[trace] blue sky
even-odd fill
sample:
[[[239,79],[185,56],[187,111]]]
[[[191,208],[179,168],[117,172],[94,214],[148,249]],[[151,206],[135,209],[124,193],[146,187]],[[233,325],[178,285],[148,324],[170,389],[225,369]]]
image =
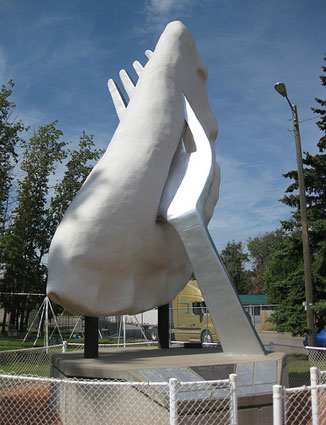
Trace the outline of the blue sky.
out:
[[[315,97],[325,98],[325,92],[319,80],[326,50],[326,0],[272,0],[268,1],[248,0],[152,0],[86,1],[76,0],[49,2],[37,0],[0,0],[0,82],[5,83],[11,78],[15,83],[14,96],[17,116],[33,129],[57,119],[67,141],[77,142],[82,131],[94,134],[96,145],[103,148],[107,146],[118,123],[107,89],[107,78],[118,80],[118,71],[124,67],[132,73],[132,62],[136,59],[145,64],[144,49],[153,49],[166,24],[173,20],[181,20],[192,33],[200,53],[209,68],[208,91],[211,106],[219,125],[219,134],[216,144],[217,161],[221,168],[221,181],[220,198],[209,228],[218,249],[222,249],[229,240],[243,241],[278,227],[281,220],[289,216],[290,210],[279,202],[289,182],[281,174],[296,167],[296,162],[290,110],[286,101],[274,91],[273,84],[279,80],[286,83],[290,100],[298,106],[303,150],[316,153],[316,142],[321,136],[311,109]]]

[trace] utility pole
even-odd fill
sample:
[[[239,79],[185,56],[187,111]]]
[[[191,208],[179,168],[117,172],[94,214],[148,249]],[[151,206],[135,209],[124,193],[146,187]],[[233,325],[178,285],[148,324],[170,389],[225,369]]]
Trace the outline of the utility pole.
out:
[[[301,142],[298,117],[297,107],[291,103],[288,97],[285,84],[280,82],[274,85],[275,90],[287,100],[292,112],[292,118],[294,133],[296,152],[298,177],[300,198],[300,206],[302,230],[303,257],[304,263],[305,296],[306,300],[307,328],[308,326],[308,346],[315,346],[316,341],[314,321],[314,315],[312,307],[313,305],[313,292],[311,274],[311,267],[309,243],[308,224],[306,202],[306,192],[304,178]]]

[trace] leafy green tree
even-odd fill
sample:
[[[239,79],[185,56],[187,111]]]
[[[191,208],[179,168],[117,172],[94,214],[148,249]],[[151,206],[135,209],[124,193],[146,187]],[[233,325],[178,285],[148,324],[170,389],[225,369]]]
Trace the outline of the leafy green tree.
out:
[[[225,248],[221,251],[220,255],[223,262],[227,270],[236,289],[239,294],[246,294],[250,292],[251,286],[251,275],[250,271],[245,269],[245,265],[249,260],[249,255],[243,251],[242,241],[237,243],[233,240],[232,242],[228,242]]]
[[[10,99],[14,85],[14,83],[10,80],[7,85],[2,85],[0,93],[0,238],[5,230],[8,217],[10,191],[13,179],[13,170],[17,160],[16,146],[22,141],[21,134],[25,128],[21,121],[15,121],[14,112],[15,104]]]
[[[282,222],[283,229],[289,234],[290,239],[273,257],[265,277],[268,298],[270,302],[279,302],[279,309],[272,317],[278,329],[290,331],[294,334],[302,334],[306,328],[306,316],[302,304],[304,300],[304,276],[303,267],[300,210],[300,204],[298,190],[299,186],[297,171],[291,171],[283,176],[294,181],[287,189],[286,193],[281,201],[293,209],[291,219]],[[311,267],[316,328],[320,330],[326,326],[326,151],[326,137],[324,134],[317,143],[319,154],[313,155],[307,152],[302,160],[305,166],[304,172],[307,200],[307,209],[311,257]],[[319,117],[316,124],[322,132],[326,133],[326,101],[316,98],[319,108],[311,108]],[[322,86],[326,86],[326,75],[321,77]],[[282,297],[277,297],[277,289],[282,293]],[[286,283],[286,269],[288,273],[288,283]],[[322,66],[323,71],[326,72],[326,67]],[[279,259],[282,258],[282,265]]]
[[[78,150],[68,150],[68,157],[69,159],[66,165],[66,170],[63,178],[55,187],[55,194],[51,200],[51,203],[49,213],[49,222],[50,236],[52,237],[66,210],[91,171],[95,160],[96,162],[105,151],[100,149],[95,149],[95,145],[93,140],[94,136],[92,135],[87,135],[84,131],[79,140]]]
[[[55,121],[47,125],[40,127],[37,133],[32,136],[29,142],[25,144],[25,148],[21,165],[23,176],[18,182],[18,192],[17,205],[13,212],[12,224],[8,228],[2,242],[3,257],[5,265],[1,287],[2,291],[15,292],[45,292],[46,267],[43,263],[43,257],[47,252],[49,243],[48,214],[47,200],[49,189],[49,178],[54,173],[56,164],[62,161],[66,155],[64,150],[65,142],[61,141],[62,131],[56,128],[57,121]],[[22,330],[27,322],[29,311],[33,306],[26,307],[26,298],[13,302],[9,301],[5,302],[5,308],[10,311],[10,325],[20,323]]]
[[[26,129],[21,121],[15,121],[13,114],[15,105],[10,99],[14,82],[9,81],[7,87],[3,85],[0,92],[0,266],[0,292],[35,292],[44,293],[47,274],[45,259],[52,236],[65,211],[92,169],[93,162],[97,160],[104,151],[95,149],[93,135],[81,134],[78,149],[65,151],[66,142],[60,141],[63,135],[56,122],[40,127],[26,143],[20,135]],[[6,316],[10,314],[10,323],[22,329],[26,327],[29,313],[35,306],[35,298],[30,299],[23,297],[18,300],[8,296],[2,296],[1,303],[5,311],[1,332],[5,332]],[[55,173],[56,165],[69,155],[64,178],[54,186],[54,193],[50,201],[51,188],[49,183],[51,176]],[[13,171],[19,160],[22,178],[14,180]],[[10,205],[10,192],[13,182],[15,190],[15,201]],[[21,148],[19,158],[16,151],[18,146]],[[10,211],[10,222],[8,219]]]
[[[254,238],[249,238],[247,245],[249,252],[250,257],[253,263],[253,269],[252,288],[251,293],[256,294],[265,294],[264,281],[264,276],[273,253],[277,251],[281,244],[285,236],[283,229],[276,229],[276,230],[259,235]]]
[[[6,228],[10,220],[10,212],[13,202],[11,198],[14,176],[13,177],[14,168],[18,160],[18,156],[16,149],[22,142],[21,134],[24,130],[28,130],[24,126],[21,121],[17,121],[14,113],[16,105],[10,98],[14,84],[10,79],[7,85],[1,85],[0,96],[0,279],[3,275],[4,271],[4,265],[3,250],[1,247],[4,243],[3,239]],[[6,311],[4,314],[4,323],[6,320]]]

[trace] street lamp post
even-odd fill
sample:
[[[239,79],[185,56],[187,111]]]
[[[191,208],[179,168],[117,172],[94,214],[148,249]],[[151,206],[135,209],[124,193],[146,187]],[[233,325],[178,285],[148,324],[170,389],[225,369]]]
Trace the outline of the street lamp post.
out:
[[[314,316],[312,308],[313,302],[310,256],[309,244],[308,227],[306,203],[306,193],[305,189],[303,165],[301,143],[297,107],[291,103],[288,97],[285,84],[281,82],[279,82],[274,85],[275,90],[284,97],[285,97],[288,102],[292,112],[292,117],[295,141],[297,162],[298,176],[300,199],[300,205],[302,229],[303,256],[304,264],[305,291],[308,334],[308,345],[313,346],[315,345],[315,339]]]

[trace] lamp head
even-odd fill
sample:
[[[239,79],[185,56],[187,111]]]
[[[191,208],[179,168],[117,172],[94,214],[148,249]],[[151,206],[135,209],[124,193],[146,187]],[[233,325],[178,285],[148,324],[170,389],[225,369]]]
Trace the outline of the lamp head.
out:
[[[285,84],[282,82],[278,82],[274,84],[274,87],[277,92],[284,97],[288,98],[287,97],[287,92]]]

